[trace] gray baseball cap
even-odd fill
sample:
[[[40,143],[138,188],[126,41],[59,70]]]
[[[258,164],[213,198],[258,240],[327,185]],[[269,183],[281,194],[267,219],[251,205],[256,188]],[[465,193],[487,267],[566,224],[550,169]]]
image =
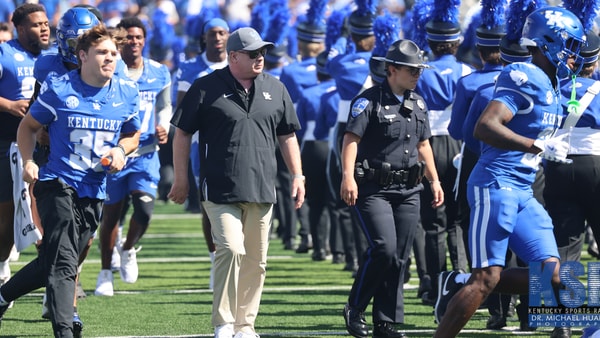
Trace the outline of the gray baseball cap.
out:
[[[238,29],[232,33],[229,37],[227,41],[227,50],[228,52],[241,50],[250,51],[258,50],[264,47],[273,47],[274,43],[263,41],[257,31],[250,27],[244,27]]]

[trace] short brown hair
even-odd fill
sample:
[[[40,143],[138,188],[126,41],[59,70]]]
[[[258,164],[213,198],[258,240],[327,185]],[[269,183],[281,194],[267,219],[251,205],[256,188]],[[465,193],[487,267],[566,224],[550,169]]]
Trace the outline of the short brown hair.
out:
[[[112,40],[118,47],[123,39],[123,31],[118,29],[110,29],[106,27],[102,22],[82,34],[78,39],[77,45],[75,50],[75,54],[77,55],[79,65],[81,66],[81,61],[79,58],[79,51],[83,50],[85,52],[89,51],[90,47],[95,46],[102,42],[106,40]]]

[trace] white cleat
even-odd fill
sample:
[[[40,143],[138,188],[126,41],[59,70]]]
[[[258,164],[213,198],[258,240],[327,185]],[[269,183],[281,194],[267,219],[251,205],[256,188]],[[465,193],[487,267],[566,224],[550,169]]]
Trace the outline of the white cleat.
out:
[[[113,279],[112,270],[101,270],[98,276],[97,283],[95,291],[95,296],[114,296]]]
[[[120,272],[121,280],[127,283],[134,283],[137,281],[139,272],[137,262],[137,253],[142,249],[141,245],[138,249],[132,248],[126,251],[121,250],[121,263]]]

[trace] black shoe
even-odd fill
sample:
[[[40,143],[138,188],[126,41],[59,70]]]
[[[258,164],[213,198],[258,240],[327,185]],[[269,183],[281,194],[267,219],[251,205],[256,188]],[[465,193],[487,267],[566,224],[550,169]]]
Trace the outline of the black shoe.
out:
[[[373,333],[373,338],[403,338],[407,337],[405,333],[400,331],[396,329],[392,323],[388,322],[378,322],[380,323],[375,323]]]
[[[310,249],[309,246],[305,243],[301,243],[298,247],[295,252],[298,253],[308,253],[309,249]]]
[[[434,306],[435,306],[436,302],[436,298],[432,291],[428,291],[422,294],[421,300],[423,305]]]
[[[529,331],[534,331],[538,328],[536,327],[531,327],[529,326],[528,315],[528,308],[525,304],[521,303],[520,303],[516,306],[515,307],[515,311],[519,320],[519,325],[520,331],[531,332]]]
[[[358,270],[358,266],[355,262],[349,263],[351,262],[347,262],[344,267],[343,270],[344,271],[349,271],[353,272]]]
[[[419,286],[417,294],[417,297],[421,298],[425,292],[429,292],[431,289],[431,278],[427,275],[425,275],[420,279]]]
[[[343,314],[347,331],[354,337],[359,338],[367,338],[369,332],[365,318],[364,313],[353,309],[347,304],[346,304],[343,311]]]
[[[290,241],[286,241],[285,243],[284,241],[284,250],[294,250],[295,248],[294,244]]]
[[[73,316],[73,337],[76,338],[80,338],[82,337],[83,323],[80,318],[77,312],[75,312]]]
[[[460,289],[464,284],[460,283],[460,284],[455,281],[455,278],[458,272],[452,271],[444,271],[439,274],[438,281],[438,293],[437,300],[435,306],[434,314],[436,323],[441,323],[442,318],[446,311],[447,306],[451,299]]]
[[[571,336],[571,328],[569,327],[556,327],[552,332],[550,338],[570,338]]]
[[[312,255],[312,260],[315,261],[322,261],[326,260],[326,255],[327,257],[325,250],[321,249],[322,250],[315,250]]]
[[[506,317],[499,315],[493,315],[488,318],[486,325],[486,329],[495,330],[499,330],[506,326],[507,325],[506,321]]]
[[[340,264],[344,263],[345,259],[344,254],[340,253],[335,253],[334,255],[333,253],[332,262],[334,264]]]

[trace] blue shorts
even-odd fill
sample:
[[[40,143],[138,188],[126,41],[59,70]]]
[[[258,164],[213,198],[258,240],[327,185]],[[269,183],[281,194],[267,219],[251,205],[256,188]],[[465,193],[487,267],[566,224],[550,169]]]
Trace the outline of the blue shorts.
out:
[[[487,187],[475,186],[468,184],[467,196],[471,210],[469,236],[469,250],[471,254],[473,268],[483,268],[491,266],[505,266],[505,258],[509,246],[524,262],[540,262],[552,257],[560,257],[554,236],[552,221],[544,207],[535,199],[531,190],[524,191],[508,187],[501,187],[497,184]]]
[[[156,195],[157,188],[160,177],[159,168],[160,170],[160,162],[157,152],[153,152],[134,158],[128,158],[125,166],[123,170],[115,174],[107,174],[107,197],[105,201],[106,205],[114,204],[124,199],[130,192],[138,190],[153,196]]]

